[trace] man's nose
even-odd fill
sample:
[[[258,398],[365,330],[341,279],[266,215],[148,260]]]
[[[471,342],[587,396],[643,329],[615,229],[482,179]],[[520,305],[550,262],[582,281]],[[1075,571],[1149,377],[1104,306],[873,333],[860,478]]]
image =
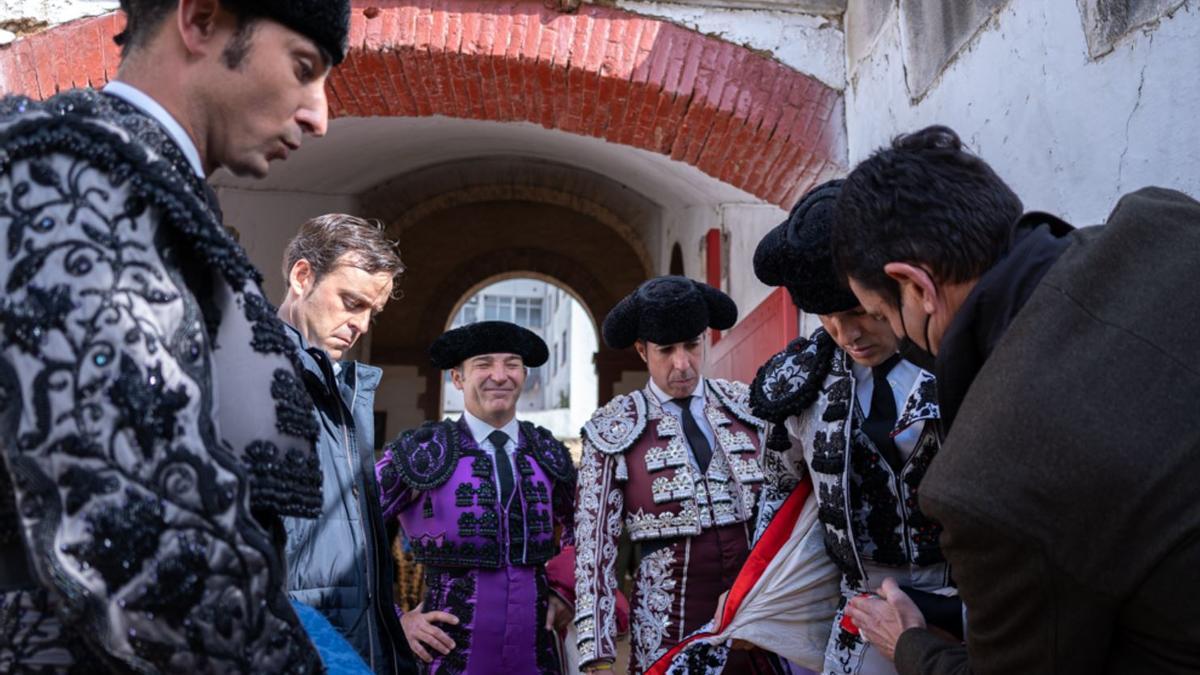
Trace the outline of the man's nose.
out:
[[[370,321],[370,314],[366,312],[353,315],[347,325],[355,336],[361,335],[366,333],[368,329]]]
[[[324,85],[316,87],[311,100],[297,111],[296,119],[303,132],[316,137],[321,137],[326,134],[328,127],[328,105]]]
[[[680,351],[673,356],[673,366],[676,370],[685,371],[690,368],[690,363],[686,352]]]

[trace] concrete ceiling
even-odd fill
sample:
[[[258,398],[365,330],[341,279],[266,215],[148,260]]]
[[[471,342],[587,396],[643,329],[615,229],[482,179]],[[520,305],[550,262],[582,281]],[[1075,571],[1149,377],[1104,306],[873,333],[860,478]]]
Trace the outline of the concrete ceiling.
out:
[[[215,185],[252,191],[263,190],[340,195],[358,195],[393,178],[425,168],[456,161],[501,156],[520,156],[565,164],[610,177],[661,206],[675,208],[734,203],[764,203],[761,199],[721,182],[691,166],[662,155],[601,140],[548,129],[529,123],[503,123],[436,117],[411,118],[341,118],[331,121],[329,132],[324,138],[310,138],[288,161],[273,163],[270,176],[264,180],[242,179],[221,171],[214,179]]]

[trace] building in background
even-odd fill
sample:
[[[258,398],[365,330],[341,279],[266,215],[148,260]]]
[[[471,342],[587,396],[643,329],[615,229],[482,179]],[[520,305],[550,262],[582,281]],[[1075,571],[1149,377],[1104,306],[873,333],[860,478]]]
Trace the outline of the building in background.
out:
[[[487,286],[465,300],[447,329],[486,320],[511,321],[537,333],[547,344],[551,356],[545,365],[530,369],[518,406],[519,417],[548,428],[559,438],[568,442],[578,439],[580,428],[597,405],[595,368],[593,361],[598,346],[596,328],[586,311],[568,292],[548,282],[529,278],[517,278],[497,282]],[[457,417],[463,410],[462,392],[453,387],[448,370],[443,376],[442,397],[443,416]]]

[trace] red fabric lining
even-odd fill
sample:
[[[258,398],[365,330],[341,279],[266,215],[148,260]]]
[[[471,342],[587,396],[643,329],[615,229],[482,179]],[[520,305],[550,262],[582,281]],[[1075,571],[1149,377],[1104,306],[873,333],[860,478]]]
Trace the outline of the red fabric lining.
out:
[[[812,490],[811,478],[807,477],[796,487],[775,515],[760,539],[750,553],[727,596],[720,624],[714,632],[697,633],[682,641],[661,657],[646,671],[645,675],[664,675],[675,657],[688,645],[696,640],[706,638],[719,633],[731,623],[747,594],[759,580],[765,569],[791,535],[805,503]]]

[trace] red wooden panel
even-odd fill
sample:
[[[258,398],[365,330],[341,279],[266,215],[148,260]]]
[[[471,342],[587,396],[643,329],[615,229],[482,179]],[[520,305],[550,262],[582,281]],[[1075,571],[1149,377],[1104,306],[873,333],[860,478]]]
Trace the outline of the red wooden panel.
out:
[[[719,342],[709,345],[705,370],[707,376],[747,382],[751,381],[759,368],[764,362],[798,336],[798,312],[784,288],[778,288],[747,315],[733,328],[723,334]]]
[[[722,234],[720,229],[712,228],[707,231],[705,237],[706,244],[705,248],[706,256],[706,283],[717,290],[721,289],[721,275],[722,267],[721,254]],[[721,332],[714,329],[710,331],[711,344],[717,344],[722,338]]]

